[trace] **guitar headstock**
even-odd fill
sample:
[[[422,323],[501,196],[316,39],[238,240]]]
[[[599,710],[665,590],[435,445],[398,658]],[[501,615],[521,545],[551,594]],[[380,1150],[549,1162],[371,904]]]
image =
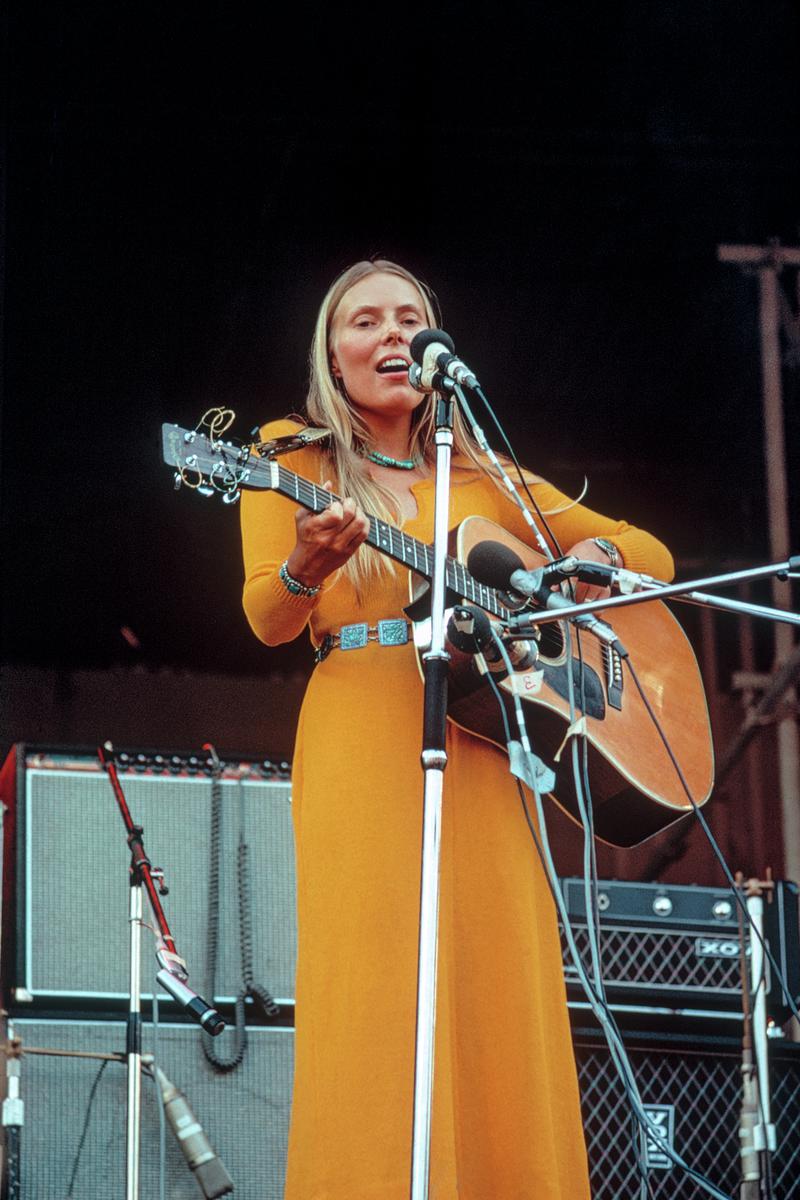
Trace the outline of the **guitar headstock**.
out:
[[[162,427],[162,453],[165,463],[175,468],[174,482],[177,491],[183,484],[205,496],[220,494],[225,504],[234,504],[239,500],[242,487],[269,489],[272,485],[270,471],[254,472],[260,460],[252,454],[250,445],[238,445],[215,436],[215,430],[212,425],[210,436],[198,429],[188,430],[174,424],[164,423]]]
[[[175,490],[184,485],[206,496],[221,494],[224,503],[231,504],[238,502],[242,488],[266,490],[279,488],[280,474],[274,461],[278,457],[330,438],[331,430],[314,427],[300,428],[293,434],[255,443],[243,444],[222,440],[235,418],[231,409],[213,408],[206,412],[194,430],[186,430],[174,424],[165,423],[162,427],[162,450],[164,462],[175,468]],[[312,506],[316,512],[320,502],[328,503],[331,497],[328,493],[318,494],[318,490],[309,484],[314,497]],[[297,487],[291,494],[303,504],[301,492],[304,482],[289,472],[283,474],[298,479]]]

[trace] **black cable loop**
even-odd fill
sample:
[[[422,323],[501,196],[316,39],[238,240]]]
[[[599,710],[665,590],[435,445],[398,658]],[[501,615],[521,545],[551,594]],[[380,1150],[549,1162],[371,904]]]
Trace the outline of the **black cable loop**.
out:
[[[242,981],[243,986],[236,997],[234,1023],[234,1045],[232,1055],[222,1056],[216,1051],[217,1040],[205,1031],[201,1030],[201,1042],[206,1059],[215,1070],[221,1073],[235,1070],[243,1061],[247,1046],[247,1035],[245,1002],[249,996],[268,1018],[279,1015],[279,1007],[267,988],[253,981],[253,942],[249,879],[248,847],[244,831],[244,792],[241,778],[238,782],[239,834],[237,853],[237,883]],[[222,804],[221,767],[215,753],[213,757],[210,832],[210,852],[207,957],[207,994],[213,999],[216,995],[216,981],[219,935],[219,905],[222,828]]]
[[[244,838],[243,816],[240,828],[240,840],[237,853],[237,859],[239,894],[239,914],[242,975],[245,995],[254,1000],[268,1017],[278,1016],[280,1010],[269,990],[253,981],[253,936],[252,932],[251,895],[249,883],[249,863],[248,859],[249,847]],[[239,785],[241,796],[242,788],[241,781]]]
[[[216,994],[216,980],[219,934],[219,898],[222,810],[221,766],[215,754],[213,760],[211,784],[210,845],[207,935],[207,972],[206,993],[213,1004]],[[244,1002],[245,994],[241,991],[235,1001],[234,1044],[233,1054],[225,1057],[217,1052],[215,1039],[205,1030],[201,1029],[201,1044],[206,1059],[215,1070],[222,1073],[234,1070],[243,1062],[247,1044],[247,1035]]]

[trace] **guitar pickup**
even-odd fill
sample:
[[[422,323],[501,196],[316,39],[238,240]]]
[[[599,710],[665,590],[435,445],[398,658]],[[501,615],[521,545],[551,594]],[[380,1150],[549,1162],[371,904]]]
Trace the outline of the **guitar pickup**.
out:
[[[619,654],[613,647],[607,644],[602,644],[602,654],[608,704],[618,710],[622,710],[623,690],[624,684],[622,662]]]

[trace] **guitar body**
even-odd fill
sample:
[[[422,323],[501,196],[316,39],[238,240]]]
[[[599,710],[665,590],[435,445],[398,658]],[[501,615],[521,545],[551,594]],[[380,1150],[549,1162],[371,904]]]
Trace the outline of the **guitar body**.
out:
[[[691,806],[662,741],[624,664],[588,631],[579,637],[584,667],[588,771],[596,836],[616,846],[634,846],[691,811]],[[649,601],[601,614],[623,643],[698,806],[706,802],[713,785],[713,750],[705,695],[695,655],[679,624],[662,602]],[[511,694],[520,695],[532,750],[557,775],[553,798],[575,821],[580,819],[575,789],[567,685],[569,668],[563,622],[548,622],[541,626],[542,638],[535,666],[495,675],[513,731],[516,725]],[[505,748],[501,708],[484,672],[484,657],[465,654],[448,645],[451,657],[448,716],[457,726]],[[544,565],[545,558],[489,520],[472,516],[451,533],[451,553],[463,563],[474,546],[488,539],[513,548],[529,570]],[[574,628],[571,639],[576,705],[580,704],[580,680]],[[423,650],[427,632],[422,625],[416,638],[418,652]],[[419,595],[419,576],[411,597]]]

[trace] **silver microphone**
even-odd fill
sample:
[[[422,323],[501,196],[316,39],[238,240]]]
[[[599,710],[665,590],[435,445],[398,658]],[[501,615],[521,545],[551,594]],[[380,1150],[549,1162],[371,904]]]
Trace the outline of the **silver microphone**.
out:
[[[194,1174],[206,1200],[213,1200],[233,1192],[234,1185],[223,1164],[216,1154],[183,1093],[169,1080],[161,1069],[156,1066],[155,1071],[163,1102],[166,1116],[188,1165]]]
[[[475,375],[454,353],[454,343],[448,334],[441,330],[429,329],[422,331],[415,336],[410,345],[410,353],[416,364],[420,367],[420,371],[412,374],[413,368],[409,372],[409,379],[416,390],[425,391],[443,390],[442,383],[446,381],[471,389],[479,388],[479,384]],[[444,390],[448,390],[445,382]]]

